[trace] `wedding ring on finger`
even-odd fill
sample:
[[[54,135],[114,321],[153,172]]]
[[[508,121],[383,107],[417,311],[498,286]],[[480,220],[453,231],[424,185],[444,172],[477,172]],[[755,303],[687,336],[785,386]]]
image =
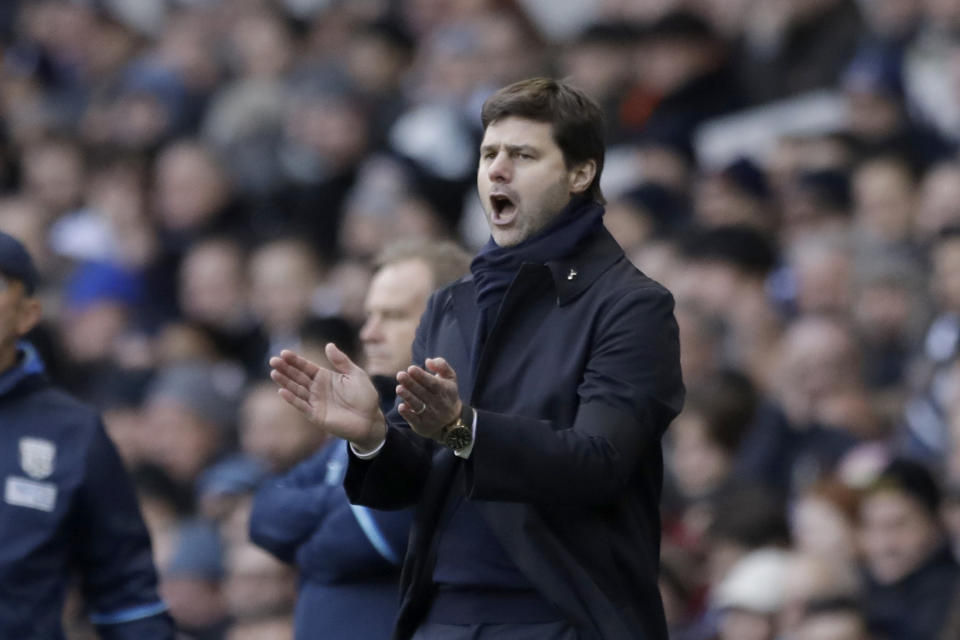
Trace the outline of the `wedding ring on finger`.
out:
[[[423,403],[422,407],[418,410],[413,410],[413,414],[418,416],[422,414],[426,411],[427,407],[427,403]]]

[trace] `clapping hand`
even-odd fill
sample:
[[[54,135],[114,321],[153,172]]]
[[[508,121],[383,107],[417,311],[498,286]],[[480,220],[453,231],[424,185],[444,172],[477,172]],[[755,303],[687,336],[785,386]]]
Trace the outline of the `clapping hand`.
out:
[[[379,407],[378,395],[368,375],[333,344],[329,343],[325,348],[325,353],[334,370],[322,367],[289,350],[282,351],[279,357],[272,357],[269,362],[271,369],[271,379],[278,384],[281,397],[304,414],[309,420],[331,434],[350,441],[361,451],[374,450],[386,437],[386,424]]]
[[[442,428],[454,422],[461,413],[462,403],[459,397],[456,373],[446,360],[438,357],[426,359],[426,369],[413,365],[397,374],[397,394],[403,400],[398,409],[399,413],[410,425],[413,430],[422,436],[430,438],[437,438]]]

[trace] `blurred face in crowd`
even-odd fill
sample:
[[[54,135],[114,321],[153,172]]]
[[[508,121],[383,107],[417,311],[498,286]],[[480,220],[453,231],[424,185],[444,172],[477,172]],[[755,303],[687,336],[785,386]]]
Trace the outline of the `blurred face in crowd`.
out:
[[[48,215],[59,215],[68,211],[79,205],[82,191],[84,167],[79,149],[69,143],[50,142],[28,147],[23,154],[23,176],[26,192],[42,206]]]
[[[880,584],[891,584],[900,580],[918,568],[937,547],[940,537],[939,529],[931,514],[915,499],[898,490],[891,489],[874,492],[863,501],[860,511],[860,540],[867,569]]]
[[[144,416],[146,431],[153,435],[145,440],[145,453],[149,459],[163,468],[172,478],[181,483],[191,483],[212,459],[220,446],[220,434],[217,426],[201,418],[178,401],[167,397],[160,396],[151,399],[147,405]]]
[[[219,241],[215,240],[194,245],[183,260],[180,276],[180,302],[186,317],[215,326],[224,326],[236,321],[245,308],[246,285],[243,258],[237,245],[229,241]]]
[[[123,303],[108,299],[101,299],[75,307],[67,307],[61,319],[60,327],[62,342],[71,359],[79,363],[93,362],[110,358],[114,353],[120,337],[128,326],[129,308]]]
[[[16,363],[17,341],[35,326],[40,319],[41,311],[39,300],[32,296],[28,295],[23,283],[0,273],[0,372],[6,371]]]
[[[494,240],[501,247],[515,246],[546,228],[569,201],[572,195],[586,191],[593,179],[596,169],[595,162],[589,161],[568,169],[561,148],[554,142],[551,124],[510,116],[490,123],[485,132],[481,146],[477,179],[479,196]]]
[[[156,186],[157,207],[164,226],[172,230],[196,229],[211,221],[227,201],[229,194],[228,184],[222,169],[212,156],[200,144],[185,142],[166,148],[158,159],[156,171]]]
[[[672,428],[674,442],[673,457],[674,470],[682,491],[689,496],[702,495],[717,487],[725,477],[729,469],[730,457],[721,446],[710,439],[709,427],[704,416],[694,411],[682,413],[674,422]]]
[[[417,327],[433,286],[433,274],[425,262],[417,258],[388,264],[379,270],[372,279],[365,303],[366,319],[360,333],[366,364],[368,374],[392,377],[412,363],[411,348]]]
[[[296,332],[300,325],[310,312],[312,296],[318,281],[318,270],[314,256],[308,247],[295,242],[279,241],[263,246],[255,252],[249,263],[249,271],[251,286],[251,306],[256,316],[261,320],[268,332]]]
[[[813,494],[806,494],[800,498],[794,507],[791,528],[797,548],[818,557],[842,562],[852,560],[856,551],[855,531],[853,524],[837,506],[824,497]]]
[[[280,75],[289,65],[292,56],[291,45],[292,39],[279,18],[266,13],[251,13],[240,18],[234,25],[230,38],[239,69],[243,75],[259,78],[274,78]]]
[[[853,337],[843,326],[825,318],[810,317],[797,320],[785,334],[777,367],[777,395],[784,408],[792,419],[801,423],[815,418],[821,401],[839,391],[858,384],[860,377],[857,351]]]
[[[790,557],[783,581],[784,603],[778,615],[778,629],[784,637],[794,638],[797,631],[803,624],[804,617],[811,602],[840,598],[855,598],[859,592],[859,575],[852,557],[841,561],[836,559],[800,553]]]
[[[242,449],[247,453],[266,463],[271,470],[278,473],[288,470],[300,461],[315,452],[325,438],[325,434],[314,426],[300,413],[291,407],[277,395],[274,384],[265,384],[252,388],[243,403],[240,435]]]
[[[870,237],[885,242],[902,242],[908,239],[913,226],[914,189],[913,180],[904,164],[897,161],[880,159],[863,165],[856,172],[853,178],[854,214],[856,225]]]

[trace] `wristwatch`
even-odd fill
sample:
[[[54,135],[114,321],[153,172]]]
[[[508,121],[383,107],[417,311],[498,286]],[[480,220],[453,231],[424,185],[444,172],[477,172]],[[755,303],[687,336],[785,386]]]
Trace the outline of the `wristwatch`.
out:
[[[473,409],[464,403],[461,412],[457,419],[444,427],[440,431],[439,438],[439,442],[443,445],[455,451],[459,451],[469,446],[473,440]]]

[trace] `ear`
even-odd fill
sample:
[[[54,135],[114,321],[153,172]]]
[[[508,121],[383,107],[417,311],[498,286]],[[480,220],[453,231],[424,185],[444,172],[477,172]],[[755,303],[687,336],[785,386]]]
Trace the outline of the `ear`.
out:
[[[27,333],[40,321],[42,314],[42,307],[39,299],[31,296],[23,298],[20,303],[17,315],[17,330],[20,337],[24,336]]]
[[[590,186],[596,174],[597,165],[595,160],[590,159],[579,164],[572,168],[568,173],[568,179],[569,189],[571,194],[580,194],[586,191]]]

